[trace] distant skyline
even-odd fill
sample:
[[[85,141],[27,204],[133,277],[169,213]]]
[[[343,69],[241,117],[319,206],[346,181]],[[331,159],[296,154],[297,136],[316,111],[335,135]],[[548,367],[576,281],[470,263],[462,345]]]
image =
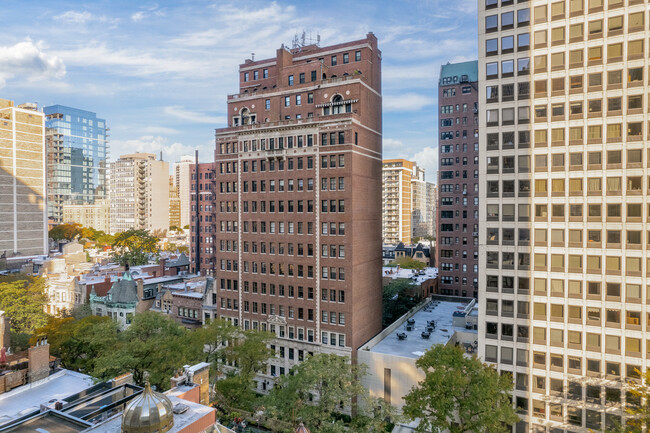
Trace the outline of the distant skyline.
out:
[[[384,158],[408,158],[425,167],[427,181],[434,182],[437,176],[437,83],[441,64],[475,59],[477,55],[476,0],[337,1],[326,2],[252,1],[247,2],[205,1],[143,2],[139,5],[121,0],[84,3],[73,1],[50,3],[39,1],[5,3],[0,11],[2,42],[0,46],[0,97],[21,102],[38,102],[39,107],[60,104],[92,111],[108,121],[111,159],[137,151],[160,154],[171,163],[198,149],[201,161],[211,161],[214,148],[214,129],[225,126],[226,96],[238,91],[238,66],[254,52],[256,60],[272,57],[282,44],[290,46],[294,36],[305,31],[314,38],[320,33],[322,46],[363,38],[370,30],[377,36],[382,55]]]

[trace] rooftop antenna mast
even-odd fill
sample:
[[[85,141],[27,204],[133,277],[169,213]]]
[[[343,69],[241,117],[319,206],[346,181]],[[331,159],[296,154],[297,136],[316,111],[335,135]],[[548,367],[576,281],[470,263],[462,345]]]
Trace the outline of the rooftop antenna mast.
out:
[[[295,35],[292,41],[292,49],[298,50],[300,52],[305,46],[310,45],[315,45],[319,46],[320,42],[320,36],[318,33],[316,39],[312,38],[311,30],[308,38],[304,29],[301,35],[295,34]]]

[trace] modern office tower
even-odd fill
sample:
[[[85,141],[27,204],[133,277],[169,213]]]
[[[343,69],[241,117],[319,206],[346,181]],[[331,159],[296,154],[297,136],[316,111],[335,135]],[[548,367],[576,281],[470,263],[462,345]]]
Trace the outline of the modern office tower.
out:
[[[169,164],[164,161],[156,160],[156,155],[148,153],[137,153],[120,156],[110,167],[110,192],[111,208],[110,221],[111,233],[123,232],[132,228],[152,231],[160,231],[169,229]]]
[[[402,241],[409,246],[413,232],[412,224],[413,218],[413,179],[418,169],[415,162],[399,159],[383,160],[382,169],[382,241],[386,244],[397,244]]]
[[[440,294],[474,297],[478,295],[479,186],[478,115],[478,61],[442,65],[440,73],[438,93],[439,109],[439,173],[438,186],[439,201],[438,212],[437,255],[440,280]]]
[[[170,227],[174,226],[182,229],[181,220],[181,201],[177,190],[174,185],[174,177],[172,174],[169,178],[169,225]]]
[[[426,189],[425,172],[423,168],[416,166],[414,169],[413,177],[411,182],[412,188],[412,220],[411,224],[412,228],[412,238],[423,238],[430,235],[427,223],[427,205],[428,205]]]
[[[381,330],[381,57],[375,35],[370,33],[363,39],[322,48],[316,45],[295,44],[293,48],[281,47],[274,58],[246,62],[240,66],[240,93],[227,97],[228,127],[216,130],[216,154],[212,179],[199,176],[192,204],[198,210],[193,225],[198,224],[199,252],[198,265],[203,272],[213,268],[218,286],[217,314],[247,328],[267,329],[276,334],[280,357],[272,360],[267,380],[286,372],[308,352],[331,352],[354,357],[356,349]],[[210,182],[213,186],[212,193],[200,194]],[[211,215],[205,213],[206,206],[210,206]],[[192,232],[196,242],[196,225]]]
[[[437,213],[438,191],[437,185],[428,181],[426,184],[427,204],[427,223],[429,235],[435,239],[436,239],[437,235]]]
[[[24,104],[14,107],[14,102],[0,98],[0,254],[5,254],[9,257],[48,254],[48,244],[45,145],[44,135],[45,127],[45,119],[42,113],[38,112],[35,104]]]
[[[516,404],[523,416],[517,431],[576,432],[602,430],[627,417],[621,406],[629,401],[627,381],[636,378],[635,368],[646,371],[649,347],[642,329],[646,313],[648,261],[646,227],[643,217],[647,202],[644,185],[648,172],[643,159],[648,140],[647,96],[648,92],[647,19],[648,2],[643,0],[507,1],[488,0],[479,2],[480,162],[480,265],[480,356],[514,375]]]
[[[95,200],[102,200],[107,198],[106,172],[108,155],[107,134],[108,129],[104,119],[97,118],[94,112],[58,105],[43,108],[46,118],[46,130],[48,198],[48,216],[58,223],[63,222],[63,205],[75,205],[95,204]]]
[[[94,204],[64,204],[62,207],[63,214],[62,223],[76,223],[86,227],[91,227],[95,229],[106,233],[110,233],[110,201],[107,199],[96,199]]]
[[[190,174],[191,168],[195,163],[195,158],[192,156],[182,156],[180,162],[176,162],[173,166],[174,186],[178,193],[180,199],[181,209],[180,208],[181,215],[179,228],[180,226],[182,228],[190,224],[190,208],[191,204],[190,195]]]

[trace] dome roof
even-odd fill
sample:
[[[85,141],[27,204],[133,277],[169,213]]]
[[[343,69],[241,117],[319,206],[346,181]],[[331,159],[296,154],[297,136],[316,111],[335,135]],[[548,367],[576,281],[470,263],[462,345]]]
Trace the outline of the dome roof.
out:
[[[165,433],[173,427],[173,406],[169,398],[162,394],[152,391],[148,381],[142,393],[127,405],[124,411],[122,419],[122,433]]]
[[[302,422],[301,422],[297,428],[296,427],[295,433],[310,433],[310,431],[306,428]]]

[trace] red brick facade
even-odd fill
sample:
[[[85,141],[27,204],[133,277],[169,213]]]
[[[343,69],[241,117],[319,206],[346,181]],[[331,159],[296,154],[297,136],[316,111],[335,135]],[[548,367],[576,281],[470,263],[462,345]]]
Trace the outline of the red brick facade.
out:
[[[199,201],[191,223],[194,230],[198,221],[198,250],[200,271],[214,275],[218,295],[217,312],[220,317],[228,317],[245,328],[270,329],[289,346],[309,351],[332,350],[353,351],[381,330],[381,56],[375,36],[371,32],[365,39],[323,48],[312,45],[294,49],[280,48],[275,58],[246,62],[240,66],[240,93],[228,97],[228,128],[217,129],[214,166],[199,165]]]

